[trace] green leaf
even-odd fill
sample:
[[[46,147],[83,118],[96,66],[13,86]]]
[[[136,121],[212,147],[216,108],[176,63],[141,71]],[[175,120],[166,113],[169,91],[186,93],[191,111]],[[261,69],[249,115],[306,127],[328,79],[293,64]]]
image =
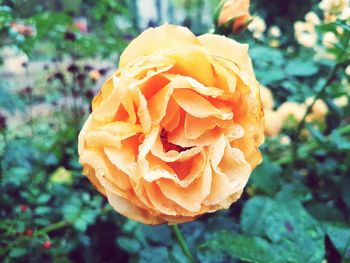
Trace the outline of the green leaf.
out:
[[[334,146],[339,150],[343,151],[350,150],[350,143],[348,139],[340,134],[337,130],[334,130],[331,135],[331,141]]]
[[[271,48],[264,46],[257,46],[250,49],[250,54],[254,61],[255,62],[259,65],[270,64],[276,65],[278,66],[283,65],[284,61],[283,53],[279,50]]]
[[[268,74],[266,73],[266,69],[260,70],[256,70],[256,73],[257,79],[265,85],[268,85],[275,82],[283,80],[286,78],[286,75],[284,71],[279,67],[272,66],[269,70]]]
[[[262,163],[262,164],[257,167],[254,171],[251,177],[251,183],[253,187],[261,191],[266,194],[271,195],[272,195],[277,192],[280,187],[282,181],[281,180],[281,175],[282,169],[277,165],[273,163],[265,157]]]
[[[344,202],[349,209],[350,207],[350,179],[347,175],[347,177],[343,177],[339,185],[340,185],[341,195]]]
[[[68,200],[67,201],[64,206],[63,205],[62,212],[63,214],[65,219],[71,222],[74,222],[78,217],[80,212],[82,208],[82,205],[81,200],[74,196]]]
[[[169,262],[169,258],[168,251],[166,247],[162,246],[163,247],[150,247],[145,249],[140,252],[140,258],[139,263],[151,263],[149,262],[156,263],[160,263]]]
[[[306,124],[306,127],[311,134],[319,143],[324,144],[328,141],[326,139],[325,137],[315,126],[310,124]]]
[[[287,262],[320,262],[324,256],[325,252],[324,247],[324,234],[321,228],[318,224],[306,211],[298,200],[291,198],[290,194],[280,193],[275,199],[258,196],[253,198],[248,201],[243,209],[241,219],[241,225],[244,232],[251,235],[257,235],[268,238],[274,247],[275,252],[281,255]]]
[[[11,249],[11,250],[9,254],[10,257],[20,257],[26,254],[27,250],[23,248],[15,248]]]
[[[6,171],[5,170],[3,179],[1,183],[2,184],[4,185],[11,184],[17,187],[29,180],[29,175],[30,171],[27,169],[23,167],[14,167],[7,170]]]
[[[300,77],[306,77],[311,76],[317,73],[318,71],[318,69],[316,65],[311,61],[307,61],[296,59],[298,60],[292,60],[288,62],[286,67],[285,69],[288,75]]]
[[[134,254],[132,253],[137,253],[139,252],[141,248],[141,244],[135,239],[126,237],[117,237],[117,244],[124,250],[129,253]]]
[[[334,246],[338,251],[340,254],[347,258],[350,258],[350,227],[341,227],[329,224],[326,228],[327,235],[328,235]]]
[[[41,194],[38,198],[37,200],[38,204],[44,204],[48,202],[50,200],[51,196],[48,194]]]
[[[74,223],[73,225],[75,229],[81,232],[85,232],[87,228],[88,224],[86,221],[81,218],[77,218]]]
[[[321,228],[318,224],[305,210],[297,199],[290,198],[290,194],[283,194],[276,195],[275,199],[259,196],[254,197],[247,202],[243,209],[241,217],[241,223],[242,229],[245,235],[241,235],[234,232],[230,233],[226,231],[219,232],[210,240],[203,244],[200,248],[215,252],[220,251],[225,252],[233,257],[253,262],[305,262],[316,263],[321,262],[325,255],[324,240],[324,234]]]
[[[231,257],[236,258],[250,262],[272,262],[270,263],[279,262],[283,262],[283,261],[279,254],[275,253],[271,244],[263,238],[240,235],[236,233],[230,233],[226,231],[219,231],[214,235],[213,239],[208,241],[200,246],[199,249],[205,251],[216,252],[224,252],[230,255]]]
[[[16,95],[12,92],[11,92],[7,90],[9,89],[5,88],[5,85],[1,85],[0,88],[0,108],[6,110],[7,110],[12,114],[14,114],[16,109],[18,108],[23,109],[23,104],[17,95]]]
[[[335,207],[328,205],[327,204],[318,202],[319,203],[311,203],[307,205],[307,209],[310,214],[316,219],[320,221],[329,221],[327,222],[334,221],[343,221],[344,217],[341,211]]]
[[[50,213],[52,209],[50,207],[44,206],[40,206],[35,209],[35,214],[38,215],[42,215]]]
[[[156,242],[163,245],[167,245],[171,239],[171,232],[169,227],[165,225],[159,226],[151,226],[141,225],[140,227],[142,230],[147,239],[151,240],[152,242]]]
[[[170,257],[169,261],[172,263],[190,263],[189,259],[183,254],[182,250],[178,244],[175,244],[171,249],[169,252],[169,257]],[[202,262],[204,261],[199,261]]]
[[[241,226],[243,231],[248,234],[253,235],[258,235],[262,236],[264,233],[264,229],[266,228],[265,223],[265,218],[271,210],[271,207],[274,205],[272,200],[267,197],[254,197],[247,202],[242,212],[241,217]]]

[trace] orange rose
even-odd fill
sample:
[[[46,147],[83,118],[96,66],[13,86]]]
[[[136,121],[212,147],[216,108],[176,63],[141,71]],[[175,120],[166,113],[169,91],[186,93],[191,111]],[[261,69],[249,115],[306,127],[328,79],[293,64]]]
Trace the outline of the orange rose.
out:
[[[258,148],[263,139],[263,117],[259,95],[259,85],[256,81],[248,54],[248,46],[236,42],[221,36],[208,34],[196,37],[186,28],[172,25],[165,25],[160,27],[148,29],[130,43],[121,56],[118,70],[105,82],[92,104],[92,111],[79,136],[79,148],[80,162],[83,166],[83,172],[100,192],[105,195],[113,208],[120,213],[132,219],[146,224],[177,223],[190,221],[203,214],[226,208],[239,198],[251,172],[261,161],[261,155]]]
[[[238,32],[242,30],[248,25],[252,18],[251,17],[249,11],[250,0],[229,0],[224,3],[224,4],[219,15],[218,22],[219,25],[222,25],[230,21],[232,21],[232,32]]]

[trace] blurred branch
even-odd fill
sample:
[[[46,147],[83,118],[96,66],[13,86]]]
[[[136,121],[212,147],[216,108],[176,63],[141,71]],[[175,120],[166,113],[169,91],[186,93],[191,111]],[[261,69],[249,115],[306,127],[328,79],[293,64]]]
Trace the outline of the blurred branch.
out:
[[[319,147],[319,143],[317,141],[313,141],[310,143],[302,146],[296,151],[298,151],[297,156],[305,156],[310,152],[318,148]],[[293,160],[292,159],[291,155],[287,155],[274,161],[277,164],[281,165],[289,163]],[[338,134],[341,135],[350,132],[350,124],[349,124],[337,129]],[[327,141],[328,138],[329,139],[332,134],[325,137]]]
[[[36,235],[45,235],[50,232],[63,228],[69,225],[70,224],[69,222],[65,220],[62,220],[50,225],[44,227],[36,232]]]
[[[183,236],[178,226],[179,225],[171,225],[172,229],[181,248],[185,256],[187,256],[187,257],[191,263],[194,263],[195,261],[191,253]]]
[[[327,87],[333,82],[337,71],[341,66],[343,62],[343,58],[346,54],[350,39],[350,34],[348,31],[345,37],[345,41],[344,48],[338,58],[338,61],[336,65],[332,68],[327,77],[325,82],[321,87],[319,91],[314,98],[312,103],[308,106],[304,115],[302,119],[299,123],[296,129],[295,134],[295,139],[291,146],[291,160],[289,168],[289,174],[290,176],[294,169],[299,156],[298,152],[299,142],[299,136],[301,132],[305,125],[307,117],[312,111],[313,106],[314,106],[318,99],[320,99],[325,92]]]

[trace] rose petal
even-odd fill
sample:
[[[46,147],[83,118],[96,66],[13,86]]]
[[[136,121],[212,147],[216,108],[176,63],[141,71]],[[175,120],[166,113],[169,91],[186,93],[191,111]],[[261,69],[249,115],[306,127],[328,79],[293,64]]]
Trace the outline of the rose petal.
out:
[[[85,150],[83,154],[80,157],[80,163],[83,165],[87,164],[91,166],[95,171],[95,175],[98,180],[102,186],[106,186],[102,180],[101,182],[101,178],[108,180],[110,188],[108,189],[111,191],[116,191],[119,195],[123,195],[126,193],[123,191],[130,189],[131,187],[130,181],[128,176],[121,171],[117,170],[115,166],[113,166],[110,162],[106,160],[102,151]]]
[[[181,45],[187,44],[194,45],[199,45],[199,42],[195,36],[187,28],[183,27],[166,24],[162,26],[157,28],[150,28],[142,33],[135,39],[131,42],[121,55],[120,58],[119,67],[121,68],[130,62],[143,56],[150,55],[160,50],[164,50],[175,47]]]
[[[112,79],[105,82],[102,89],[99,93],[94,99],[92,105],[93,112],[92,114],[93,118],[99,121],[103,121],[105,122],[113,118],[118,109],[120,102],[118,94],[118,87],[120,82],[120,78],[114,77]]]
[[[92,114],[90,114],[88,118],[84,124],[79,134],[78,139],[78,154],[81,156],[85,148],[85,137],[88,131],[93,127],[92,122]]]
[[[186,114],[184,127],[185,133],[186,138],[191,139],[196,139],[199,137],[208,130],[210,130],[216,127],[229,128],[233,126],[234,126],[233,121],[231,120],[221,120],[217,118],[214,117],[200,118],[195,117],[189,114]]]
[[[198,94],[190,90],[185,89],[181,90],[174,90],[173,97],[180,107],[193,116],[201,118],[212,117],[210,116],[216,117],[223,120],[231,119],[233,116],[232,112],[228,109],[224,109],[220,110],[216,108],[207,100]]]
[[[203,202],[203,204],[208,206],[212,205],[216,205],[228,198],[232,191],[230,187],[230,182],[226,175],[222,173],[218,173],[213,170],[212,173],[212,177],[211,188],[210,193]]]
[[[147,107],[147,102],[146,100],[140,91],[138,91],[137,94],[137,99],[136,104],[138,108],[137,113],[138,117],[139,117],[142,128],[144,133],[148,133],[150,131],[151,127],[151,117]]]
[[[162,89],[149,99],[148,104],[148,106],[150,114],[152,120],[152,124],[157,124],[162,120],[166,113],[168,104],[173,91],[173,90],[170,84],[169,84]]]
[[[199,82],[195,79],[191,77],[183,76],[177,74],[163,73],[162,76],[163,76],[171,81],[171,86],[175,89],[190,89],[202,95],[214,97],[213,98],[220,96],[224,93],[224,91],[218,88],[209,86],[206,86]]]
[[[158,136],[151,150],[151,153],[163,161],[169,163],[174,162],[180,160],[184,161],[192,157],[202,151],[203,151],[203,147],[194,147],[180,152],[173,150],[172,150],[165,152],[160,136]]]
[[[190,147],[203,146],[207,146],[214,142],[221,134],[222,133],[222,129],[217,127],[213,129],[207,131],[197,138],[195,139],[189,139],[185,136],[184,125],[185,119],[184,121],[185,116],[184,116],[180,118],[180,122],[177,128],[173,131],[169,133],[168,132],[167,138],[168,142],[179,146],[185,148]],[[184,115],[186,114],[181,114]]]
[[[181,110],[179,106],[177,104],[174,99],[170,99],[167,109],[166,114],[161,122],[161,126],[168,132],[171,132],[175,130],[178,126],[180,122],[181,118]]]
[[[106,154],[109,160],[119,169],[125,173],[128,174],[131,179],[136,180],[139,175],[138,173],[138,169],[136,161],[136,157],[135,154],[132,149],[132,146],[130,146],[124,142],[121,149],[117,149],[113,147],[104,147],[104,151]]]
[[[186,188],[180,187],[171,181],[161,180],[157,181],[158,184],[161,191],[166,197],[175,202],[182,207],[190,211],[196,212],[200,210],[202,201],[210,194],[210,187],[212,178],[210,164],[207,160],[202,176],[198,177],[193,183]]]
[[[119,213],[125,216],[142,223],[146,224],[155,225],[164,223],[164,220],[156,216],[152,216],[148,211],[140,208],[132,204],[132,203],[125,199],[107,190],[106,193],[109,202],[112,207]]]
[[[233,62],[238,65],[241,70],[254,77],[254,74],[252,64],[248,54],[248,50],[249,46],[246,44],[241,44],[230,38],[227,38],[223,36],[211,34],[205,34],[198,37],[198,40],[209,50],[212,55],[220,57]]]
[[[217,170],[217,168],[224,155],[224,151],[226,146],[226,140],[224,136],[222,134],[217,140],[208,147],[209,148],[208,151],[211,163],[214,170]]]
[[[190,76],[206,86],[214,86],[216,82],[216,78],[215,73],[212,66],[212,58],[206,49],[201,46],[189,45],[184,45],[164,52],[165,55],[174,60],[175,63],[173,67],[169,72],[180,75]]]
[[[227,141],[224,154],[222,159],[219,165],[219,169],[225,174],[230,181],[230,186],[234,191],[238,191],[242,189],[246,184],[248,179],[251,172],[251,166],[246,160],[241,150],[236,148],[232,148]]]

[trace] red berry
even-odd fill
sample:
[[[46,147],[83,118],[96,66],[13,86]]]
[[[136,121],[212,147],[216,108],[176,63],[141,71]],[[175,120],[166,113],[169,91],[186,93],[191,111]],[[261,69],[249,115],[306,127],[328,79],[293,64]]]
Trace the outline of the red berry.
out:
[[[22,205],[20,206],[21,212],[25,213],[24,212],[28,209],[28,205]]]
[[[28,230],[25,230],[24,234],[25,236],[29,236],[29,237],[33,235],[33,231],[30,229],[26,229]]]
[[[50,249],[51,247],[51,242],[52,241],[48,240],[44,242],[42,246],[43,246],[44,249]]]

